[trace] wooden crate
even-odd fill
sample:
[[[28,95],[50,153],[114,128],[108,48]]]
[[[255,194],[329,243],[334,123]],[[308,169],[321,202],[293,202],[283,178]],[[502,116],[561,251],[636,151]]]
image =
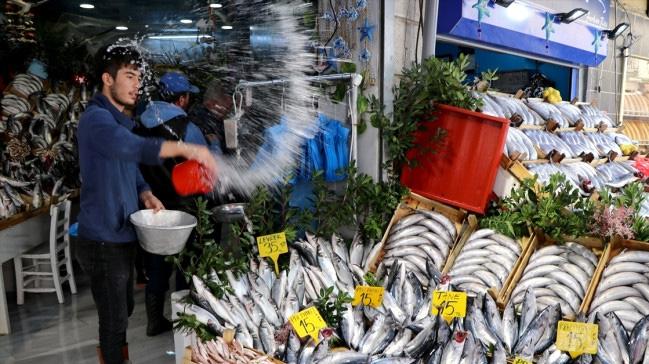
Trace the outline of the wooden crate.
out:
[[[511,174],[520,182],[526,179],[531,179],[535,177],[520,161],[512,160],[507,156],[503,154],[501,158],[500,166]]]
[[[381,241],[381,250],[373,257],[368,258],[370,262],[368,270],[375,273],[378,266],[382,260],[385,253],[383,248],[390,234],[393,225],[398,222],[402,218],[411,214],[418,210],[435,211],[442,214],[448,218],[454,223],[457,232],[457,236],[453,245],[455,245],[462,235],[467,213],[466,211],[452,207],[443,204],[429,199],[414,193],[410,193],[410,195],[404,198],[400,205],[396,209],[385,232]]]
[[[608,265],[611,259],[618,255],[625,249],[649,251],[649,243],[640,241],[620,239],[621,238],[615,238],[606,248],[603,252],[589,285],[580,309],[580,313],[587,314],[601,279],[603,272]]]
[[[530,256],[539,249],[544,247],[557,244],[556,242],[545,238],[542,234],[535,233],[518,261],[514,271],[506,283],[506,285],[497,297],[497,304],[503,310],[511,297],[513,291],[522,277],[523,273],[529,262]],[[594,251],[596,255],[601,256],[604,245],[601,240],[591,238],[573,239],[572,241],[581,244]],[[582,306],[587,297],[592,283],[596,276],[596,270],[588,285],[582,302]],[[574,320],[576,317],[564,317],[564,319],[570,320]],[[581,305],[579,310],[581,313]]]
[[[184,364],[201,364],[203,363],[198,363],[194,361],[192,361],[192,350],[191,346],[186,346],[184,352],[182,362]],[[271,357],[267,358],[269,360],[275,364],[286,364],[282,361],[278,360]],[[266,355],[254,349],[249,349],[256,352],[261,355]]]

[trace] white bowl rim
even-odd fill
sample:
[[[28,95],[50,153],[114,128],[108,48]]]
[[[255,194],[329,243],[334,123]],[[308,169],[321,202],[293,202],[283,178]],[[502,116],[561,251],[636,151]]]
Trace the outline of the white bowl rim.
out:
[[[152,211],[154,209],[143,209],[135,212],[129,216],[129,219],[134,226],[141,227],[149,229],[166,230],[177,230],[184,229],[193,228],[197,226],[197,218],[190,214],[183,211],[177,210],[160,210],[163,211],[172,211],[179,212],[183,214],[187,215],[194,219],[193,223],[187,225],[171,226],[158,226],[152,225],[140,224],[134,221],[133,216],[134,215],[141,212]]]

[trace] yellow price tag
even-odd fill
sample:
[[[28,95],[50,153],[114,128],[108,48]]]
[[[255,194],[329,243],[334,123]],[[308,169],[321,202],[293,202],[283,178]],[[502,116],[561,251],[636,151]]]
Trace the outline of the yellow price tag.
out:
[[[559,321],[557,331],[556,345],[559,350],[566,352],[568,352],[573,359],[585,353],[590,354],[597,354],[598,336],[598,325],[594,324],[581,323],[577,322]]]
[[[285,233],[281,232],[279,233],[257,237],[257,241],[259,253],[260,257],[268,257],[272,259],[274,263],[276,272],[279,275],[278,259],[280,255],[288,252],[288,248]]]
[[[520,357],[516,357],[513,362],[513,364],[532,364],[532,361],[530,361]]]
[[[433,293],[431,309],[431,314],[435,316],[440,314],[441,310],[441,315],[449,324],[455,317],[465,317],[466,315],[467,296],[465,292],[435,291]]]
[[[318,337],[320,330],[326,328],[327,326],[321,315],[315,307],[311,307],[293,315],[288,319],[299,337],[302,338],[309,336],[313,338],[316,343],[319,341]]]
[[[378,308],[382,304],[384,293],[384,287],[368,286],[357,286],[355,289],[354,298],[352,302],[352,306],[357,306],[361,304],[375,308]]]

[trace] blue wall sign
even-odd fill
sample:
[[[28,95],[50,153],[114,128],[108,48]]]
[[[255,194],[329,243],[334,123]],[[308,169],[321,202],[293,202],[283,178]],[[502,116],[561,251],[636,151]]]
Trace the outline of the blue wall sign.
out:
[[[607,28],[608,10],[609,0],[566,0],[561,2],[562,9],[548,9],[536,4],[518,0],[508,7],[495,6],[490,0],[443,0],[439,5],[438,34],[443,34],[497,46],[579,65],[595,66],[603,61],[607,53],[607,39],[601,40],[601,29]],[[578,7],[590,10],[589,19],[568,24],[559,23],[554,20],[556,13],[567,12]]]

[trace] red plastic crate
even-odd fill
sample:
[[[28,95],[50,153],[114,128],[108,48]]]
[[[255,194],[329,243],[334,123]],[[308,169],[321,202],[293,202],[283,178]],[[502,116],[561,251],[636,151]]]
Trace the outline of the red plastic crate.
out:
[[[401,182],[417,194],[474,212],[483,213],[491,195],[507,135],[509,120],[446,105],[437,105],[437,120],[425,122],[422,130],[415,133],[415,147],[406,154],[409,160],[418,160],[417,164],[411,167],[407,166],[402,169]],[[432,140],[438,132],[440,127],[448,133],[440,143]],[[431,149],[437,152],[432,154]]]

